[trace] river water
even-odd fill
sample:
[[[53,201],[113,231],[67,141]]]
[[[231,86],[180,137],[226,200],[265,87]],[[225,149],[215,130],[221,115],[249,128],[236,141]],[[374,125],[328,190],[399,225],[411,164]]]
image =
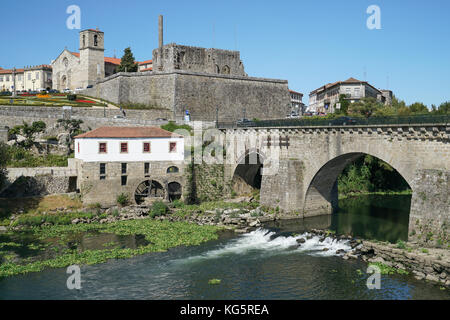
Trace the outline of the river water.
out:
[[[412,276],[398,275],[381,276],[381,290],[369,290],[366,285],[369,275],[365,273],[367,266],[364,262],[344,260],[335,252],[340,249],[350,250],[347,241],[333,241],[330,237],[321,243],[318,238],[307,233],[308,228],[328,228],[341,232],[383,240],[395,241],[406,237],[410,196],[368,196],[342,201],[340,211],[333,215],[305,220],[274,223],[245,235],[223,234],[219,240],[192,247],[178,247],[163,253],[154,253],[123,260],[114,260],[103,264],[81,267],[82,290],[68,290],[66,284],[68,276],[65,269],[53,269],[0,280],[0,299],[214,299],[408,299],[450,299],[449,290],[441,290],[438,286],[415,280]],[[309,237],[307,241],[298,248],[296,239]],[[221,279],[220,285],[207,284],[210,279]]]

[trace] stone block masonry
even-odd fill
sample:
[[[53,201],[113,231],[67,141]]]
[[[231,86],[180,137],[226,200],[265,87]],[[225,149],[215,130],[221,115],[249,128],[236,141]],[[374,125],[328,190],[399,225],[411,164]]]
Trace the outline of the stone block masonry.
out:
[[[8,140],[8,130],[5,126],[5,128],[1,128],[0,126],[0,144],[1,142],[6,143]]]
[[[171,120],[182,120],[187,109],[191,113],[191,120],[200,120],[215,121],[218,113],[219,121],[234,121],[241,118],[276,119],[284,118],[290,109],[290,97],[287,80],[280,80],[248,77],[244,76],[200,73],[179,70],[167,73],[119,73],[100,81],[93,88],[82,91],[87,95],[111,101],[118,104],[138,103],[148,105],[149,109],[154,108],[168,109],[172,114]]]
[[[234,141],[254,138],[258,147],[256,151],[261,155],[271,155],[275,150],[279,150],[279,167],[276,173],[266,172],[267,162],[262,172],[261,195],[261,204],[306,217],[332,213],[338,206],[338,193],[337,178],[346,166],[364,155],[371,155],[386,162],[398,172],[409,185],[413,193],[412,197],[409,224],[409,240],[420,242],[423,246],[449,245],[450,206],[450,128],[448,124],[411,125],[398,125],[322,127],[252,128],[226,130],[227,139]],[[244,154],[236,152],[234,160],[237,164]],[[226,179],[232,180],[235,170],[228,173]],[[267,141],[284,141],[284,143],[271,144]],[[250,150],[248,145],[244,150]]]

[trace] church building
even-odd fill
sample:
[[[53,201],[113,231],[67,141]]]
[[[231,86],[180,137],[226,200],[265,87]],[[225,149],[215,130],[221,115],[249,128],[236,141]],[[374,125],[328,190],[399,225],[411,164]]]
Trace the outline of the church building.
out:
[[[87,86],[95,84],[97,81],[116,73],[116,68],[120,63],[121,59],[108,57],[104,57],[104,33],[99,30],[90,29],[81,31],[79,40],[80,52],[72,52],[66,49],[52,62],[53,76],[53,89],[60,90],[68,89],[73,90],[77,88],[81,88],[85,89]]]

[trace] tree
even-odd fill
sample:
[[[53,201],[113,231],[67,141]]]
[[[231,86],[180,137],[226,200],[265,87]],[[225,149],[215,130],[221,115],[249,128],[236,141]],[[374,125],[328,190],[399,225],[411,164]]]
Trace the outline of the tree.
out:
[[[23,125],[16,126],[9,130],[9,135],[15,136],[16,140],[16,144],[26,149],[30,148],[36,144],[34,140],[36,134],[40,133],[45,131],[46,127],[45,122],[41,121],[33,122],[31,126],[26,122],[23,122]],[[17,135],[22,135],[26,139],[20,142],[17,142]]]
[[[427,107],[427,106],[420,102],[415,102],[409,106],[411,113],[428,113],[429,111]]]
[[[67,142],[67,146],[68,154],[69,156],[73,151],[71,147],[74,137],[78,135],[83,133],[84,131],[81,130],[81,123],[82,125],[84,121],[75,119],[71,120],[59,119],[58,124],[63,126],[66,131],[68,131],[69,135]]]
[[[129,47],[124,50],[124,54],[122,58],[121,59],[121,63],[117,68],[117,72],[137,72],[138,70],[138,65],[136,62],[130,47]]]
[[[0,190],[3,186],[5,181],[6,175],[6,166],[10,158],[8,151],[8,146],[5,144],[1,142],[0,143]]]
[[[439,107],[437,111],[437,113],[442,114],[450,114],[450,101],[449,101],[442,103]]]
[[[369,98],[364,98],[359,101],[354,103],[349,106],[349,114],[359,114],[367,118],[371,117],[376,111],[376,110],[384,107],[384,105],[379,102],[374,98],[372,97],[367,97]]]
[[[349,100],[344,98],[346,98],[346,95],[344,94],[340,94],[339,98],[339,102],[341,107],[340,108],[339,113],[346,114],[348,113],[348,108],[350,104]]]

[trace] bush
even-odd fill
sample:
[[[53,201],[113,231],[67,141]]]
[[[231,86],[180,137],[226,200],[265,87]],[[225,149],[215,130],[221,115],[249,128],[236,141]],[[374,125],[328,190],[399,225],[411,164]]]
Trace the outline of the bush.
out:
[[[129,201],[128,195],[127,195],[123,193],[117,196],[117,200],[116,200],[119,205],[122,206],[122,207],[127,205]]]
[[[399,240],[398,242],[397,240],[397,248],[402,249],[406,249],[406,243],[403,241]]]
[[[162,216],[168,213],[169,209],[167,205],[163,202],[161,201],[157,201],[155,202],[154,202],[151,208],[149,213],[150,217],[154,218],[155,217]]]
[[[68,94],[67,96],[67,100],[72,101],[76,101],[77,99],[77,95],[75,94]]]
[[[178,199],[176,200],[175,200],[171,203],[171,207],[174,208],[183,208],[185,206],[184,202]]]

